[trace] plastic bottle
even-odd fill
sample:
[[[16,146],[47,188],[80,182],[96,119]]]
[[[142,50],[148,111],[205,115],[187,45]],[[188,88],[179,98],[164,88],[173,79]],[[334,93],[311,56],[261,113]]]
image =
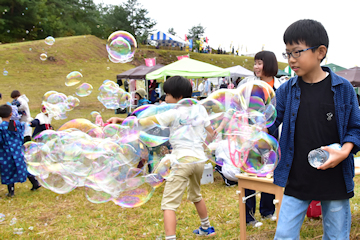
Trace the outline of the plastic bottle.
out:
[[[330,154],[326,151],[321,149],[320,147],[309,152],[308,157],[309,164],[313,167],[316,168],[324,164],[328,159]],[[335,143],[328,146],[334,149],[339,150],[341,149],[341,145],[339,143]]]

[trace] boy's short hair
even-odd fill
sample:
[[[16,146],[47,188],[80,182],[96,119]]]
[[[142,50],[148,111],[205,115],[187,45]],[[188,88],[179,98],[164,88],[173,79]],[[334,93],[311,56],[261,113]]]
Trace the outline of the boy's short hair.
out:
[[[323,25],[319,22],[315,20],[307,19],[302,19],[304,20],[299,20],[291,24],[286,30],[283,37],[284,44],[294,44],[294,43],[298,44],[302,42],[309,47],[314,47],[324,45],[328,49],[329,44],[329,40],[328,35]],[[316,48],[311,51],[315,52]],[[324,58],[327,56],[325,54]]]
[[[0,107],[0,117],[3,118],[8,118],[12,112],[12,107],[6,104],[2,105]]]
[[[189,80],[181,76],[174,76],[166,80],[163,87],[165,93],[170,94],[176,99],[179,99],[180,97],[185,98],[191,98],[192,94],[192,86]]]
[[[20,93],[18,90],[14,90],[13,92],[12,90],[11,97],[12,99],[13,97],[13,99],[22,95]]]
[[[254,60],[262,60],[263,62],[263,68],[262,70],[265,76],[270,77],[276,76],[278,71],[278,65],[276,57],[274,53],[270,51],[263,51],[259,52],[255,55]]]

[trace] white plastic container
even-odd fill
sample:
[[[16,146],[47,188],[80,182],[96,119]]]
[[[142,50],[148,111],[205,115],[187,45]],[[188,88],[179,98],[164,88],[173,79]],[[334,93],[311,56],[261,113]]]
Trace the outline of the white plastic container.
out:
[[[212,164],[210,163],[206,163],[208,164],[205,164],[203,173],[201,181],[202,186],[204,184],[212,183],[214,182],[214,178],[213,173],[214,173]]]

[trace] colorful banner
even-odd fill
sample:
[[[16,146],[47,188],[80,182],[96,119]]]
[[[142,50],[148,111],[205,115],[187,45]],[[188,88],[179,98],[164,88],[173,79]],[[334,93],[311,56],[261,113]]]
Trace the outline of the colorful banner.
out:
[[[180,60],[184,58],[189,58],[189,55],[183,55],[181,56],[177,56],[177,59]]]
[[[151,67],[156,65],[156,58],[145,58],[145,62],[146,66]]]
[[[193,40],[191,39],[189,39],[189,48],[192,49],[193,47]]]

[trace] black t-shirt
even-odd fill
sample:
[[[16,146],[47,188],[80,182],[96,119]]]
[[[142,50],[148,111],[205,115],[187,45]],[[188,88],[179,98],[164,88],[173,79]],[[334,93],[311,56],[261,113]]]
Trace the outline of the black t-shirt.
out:
[[[287,184],[285,188],[285,194],[304,200],[334,200],[347,199],[353,197],[353,192],[347,193],[343,174],[342,163],[333,168],[325,170],[319,170],[311,166],[308,162],[308,154],[311,150],[334,143],[340,143],[337,127],[334,102],[334,94],[331,89],[331,78],[329,74],[325,79],[317,83],[311,84],[304,82],[300,76],[298,82],[301,90],[300,99],[300,105],[298,111],[295,125],[294,142],[294,157]]]

